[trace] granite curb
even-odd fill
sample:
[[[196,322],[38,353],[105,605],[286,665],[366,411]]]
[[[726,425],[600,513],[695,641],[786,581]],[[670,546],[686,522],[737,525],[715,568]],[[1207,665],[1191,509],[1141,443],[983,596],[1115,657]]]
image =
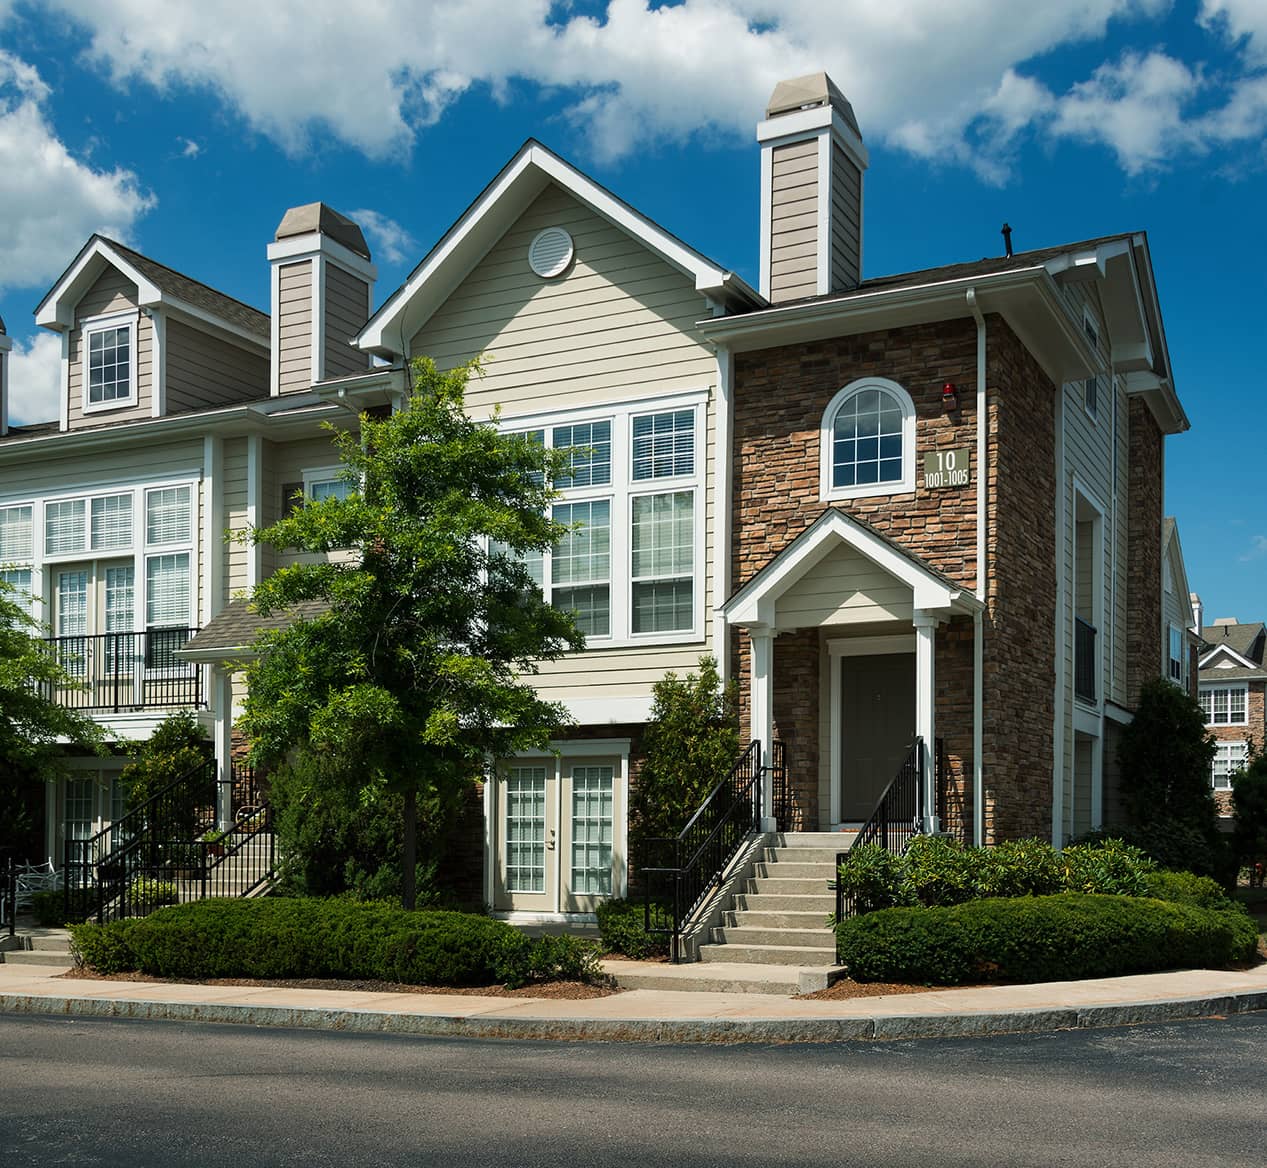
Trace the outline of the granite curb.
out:
[[[642,1019],[471,1017],[440,1014],[385,1012],[367,1009],[97,998],[0,992],[0,1014],[93,1018],[125,1018],[364,1033],[385,1033],[424,1036],[581,1041],[717,1044],[791,1042],[836,1042],[984,1036],[1110,1027],[1244,1013],[1267,1009],[1267,991],[1256,990],[1197,998],[1068,1007],[1036,1007],[997,1011],[828,1018],[722,1018]]]

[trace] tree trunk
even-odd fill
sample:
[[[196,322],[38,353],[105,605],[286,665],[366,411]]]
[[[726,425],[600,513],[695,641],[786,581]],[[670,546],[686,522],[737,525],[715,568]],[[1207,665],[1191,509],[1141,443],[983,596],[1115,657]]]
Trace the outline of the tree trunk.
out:
[[[404,909],[413,910],[416,906],[417,809],[417,798],[415,790],[409,789],[404,796],[403,872],[402,877],[402,904]]]

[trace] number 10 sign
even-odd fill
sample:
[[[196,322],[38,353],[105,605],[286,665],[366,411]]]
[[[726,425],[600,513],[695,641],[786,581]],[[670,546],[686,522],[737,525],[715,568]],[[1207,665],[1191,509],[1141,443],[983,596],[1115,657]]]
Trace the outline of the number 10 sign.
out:
[[[964,447],[952,449],[927,452],[924,457],[924,486],[928,489],[968,486],[970,482],[970,448]]]

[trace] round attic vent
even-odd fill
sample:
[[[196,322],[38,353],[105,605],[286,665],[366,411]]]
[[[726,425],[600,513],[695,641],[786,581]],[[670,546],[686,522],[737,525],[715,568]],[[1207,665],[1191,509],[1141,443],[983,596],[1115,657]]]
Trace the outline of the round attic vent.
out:
[[[556,227],[552,227],[543,230],[537,234],[530,245],[528,256],[529,264],[533,272],[544,279],[560,275],[571,262],[574,252],[572,238],[566,230]]]

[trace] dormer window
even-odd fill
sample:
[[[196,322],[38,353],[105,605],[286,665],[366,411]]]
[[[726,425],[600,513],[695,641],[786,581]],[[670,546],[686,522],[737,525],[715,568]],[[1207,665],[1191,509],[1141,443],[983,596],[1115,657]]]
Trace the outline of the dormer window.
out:
[[[118,408],[136,404],[136,315],[85,322],[83,335],[84,373],[84,413]]]
[[[821,430],[821,496],[824,501],[865,496],[885,495],[914,490],[915,444],[915,415],[912,399],[900,385],[883,378],[868,378],[852,382],[835,395],[823,415]]]

